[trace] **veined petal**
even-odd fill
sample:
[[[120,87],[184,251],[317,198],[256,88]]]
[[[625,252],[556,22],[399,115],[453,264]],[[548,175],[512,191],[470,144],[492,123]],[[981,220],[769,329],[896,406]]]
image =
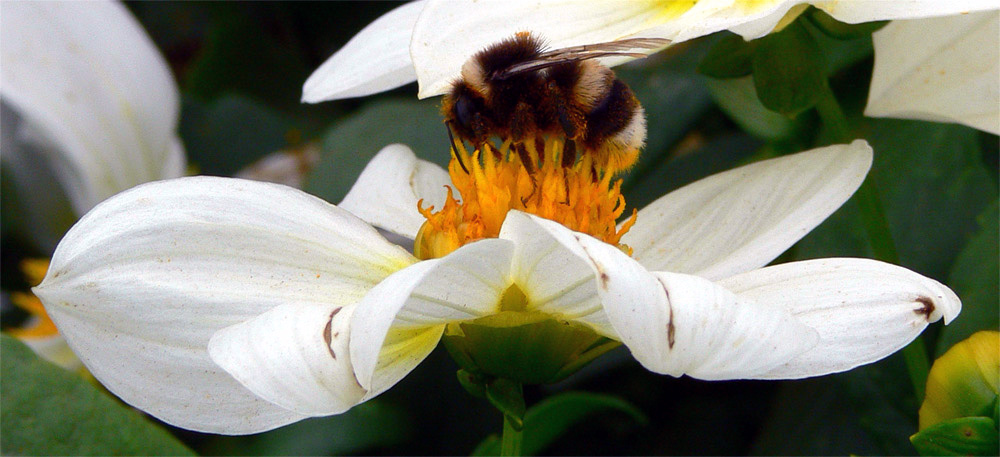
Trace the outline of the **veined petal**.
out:
[[[56,250],[44,282],[34,289],[63,335],[94,376],[123,400],[172,424],[194,430],[234,434],[258,432],[289,423],[304,417],[259,398],[210,360],[206,347],[216,331],[245,321],[285,303],[353,304],[383,278],[415,261],[407,252],[383,239],[375,230],[349,213],[302,192],[284,186],[226,178],[194,177],[144,184],[99,204],[73,227]]]
[[[813,0],[769,0],[765,1],[736,1],[716,2],[711,9],[705,8],[703,13],[686,15],[663,26],[676,29],[675,41],[682,41],[710,34],[720,30],[728,29],[748,40],[762,37],[773,31],[786,15],[793,14],[811,4],[843,22],[856,23],[885,20],[918,18],[959,14],[986,9],[997,9],[996,3],[989,0],[964,0],[943,2],[934,0],[914,0],[896,1],[874,0],[829,1]],[[705,2],[699,1],[690,13],[694,13]]]
[[[673,30],[674,40],[678,42],[692,39],[727,29],[739,34],[748,40],[761,37],[770,32],[792,8],[808,2],[805,0],[768,0],[762,1],[729,0],[710,2],[700,1],[685,15],[658,28],[657,33],[664,29]]]
[[[446,192],[445,186],[451,183],[448,173],[438,165],[417,158],[407,146],[400,144],[394,144],[385,147],[369,162],[349,192],[338,206],[348,211],[369,223],[406,237],[413,239],[426,219],[417,209],[418,202],[423,199],[423,207],[433,206],[440,209],[445,202]]]
[[[781,366],[755,377],[765,379],[801,378],[839,372],[879,360],[900,349],[919,335],[928,324],[944,317],[946,323],[954,319],[961,309],[960,299],[943,284],[901,267],[869,259],[831,258],[787,263],[749,272],[722,280],[720,284],[743,298],[786,309],[800,321],[818,331],[821,339],[816,346]]]
[[[743,299],[703,278],[681,274],[661,272],[652,273],[615,247],[584,234],[573,232],[554,222],[531,216],[534,221],[556,239],[588,263],[593,270],[605,311],[621,340],[643,366],[655,372],[679,376],[686,374],[699,379],[724,379],[745,378],[768,370],[787,362],[816,344],[816,332],[796,320],[789,312],[779,308]]]
[[[894,1],[872,0],[854,0],[848,1],[829,0],[809,2],[818,8],[823,10],[840,21],[850,23],[857,23],[884,20],[913,19],[942,16],[963,15],[970,12],[1000,9],[1000,5],[994,0],[950,0],[945,2],[934,0],[916,0]]]
[[[518,211],[512,211],[507,214],[499,238],[514,241],[514,253],[512,265],[512,276],[525,294],[530,309],[586,324],[599,334],[616,340],[620,339],[615,332],[601,303],[593,271],[590,266],[557,240],[525,213]]]
[[[489,45],[523,31],[537,33],[552,49],[617,40],[638,34],[686,11],[691,5],[687,2],[659,2],[647,0],[610,0],[598,1],[558,0],[541,2],[520,0],[493,0],[476,2],[441,0],[430,0],[414,26],[410,50],[419,83],[418,98],[425,98],[444,93],[452,82],[459,77],[462,65],[474,54]],[[620,63],[628,59],[616,58],[601,61],[609,65]]]
[[[209,342],[208,349],[211,359],[258,396],[297,413],[311,416],[339,414],[356,405],[366,393],[355,379],[348,349],[349,321],[354,309],[353,305],[308,304],[301,303],[278,306],[248,321],[225,328],[216,332]]]
[[[498,311],[501,295],[511,284],[510,272],[513,247],[511,241],[499,239],[486,239],[464,246],[442,258],[424,261],[395,273],[376,286],[358,304],[351,322],[350,352],[358,381],[368,392],[364,399],[372,398],[388,389],[410,372],[436,346],[447,323],[476,319]]]
[[[865,112],[866,116],[917,119],[945,122],[956,122],[995,134],[1000,134],[1000,35],[1000,13],[993,11],[950,17],[893,22],[873,35],[875,50],[875,63],[868,103]]]
[[[311,103],[368,95],[388,90],[413,82],[416,78],[409,52],[409,45],[414,25],[427,0],[417,0],[395,8],[364,28],[343,47],[321,65],[304,83],[302,102]]]
[[[109,2],[17,2],[4,5],[4,26],[0,32],[0,55],[4,63],[0,71],[0,91],[5,101],[32,127],[40,150],[46,154],[79,215],[83,214],[99,201],[140,183],[178,176],[173,172],[184,167],[164,167],[165,162],[178,160],[173,151],[179,111],[178,91],[166,63],[138,23],[122,4]]]
[[[865,141],[857,140],[849,145],[834,145],[788,156],[762,161],[705,178],[668,194],[639,211],[636,223],[621,241],[634,249],[634,258],[648,269],[694,274],[714,280],[764,266],[810,231],[842,205],[859,187],[871,165],[873,151]]]

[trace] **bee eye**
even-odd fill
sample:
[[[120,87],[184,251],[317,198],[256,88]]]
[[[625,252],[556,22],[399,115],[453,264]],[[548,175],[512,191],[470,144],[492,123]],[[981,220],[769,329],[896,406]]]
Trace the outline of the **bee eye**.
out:
[[[475,110],[474,102],[468,97],[460,97],[455,101],[453,110],[455,119],[462,127],[468,128],[473,121]]]

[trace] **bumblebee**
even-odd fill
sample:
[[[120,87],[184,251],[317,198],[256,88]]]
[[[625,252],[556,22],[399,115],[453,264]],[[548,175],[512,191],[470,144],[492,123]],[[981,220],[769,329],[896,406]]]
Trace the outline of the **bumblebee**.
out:
[[[562,135],[565,139],[562,161],[566,167],[574,163],[578,153],[591,155],[595,166],[612,173],[628,168],[635,163],[645,140],[646,130],[644,110],[629,87],[615,76],[611,70],[594,59],[611,56],[646,57],[635,50],[660,48],[669,44],[669,40],[648,38],[629,39],[546,51],[543,41],[527,32],[520,32],[473,55],[462,67],[461,78],[455,81],[443,100],[442,113],[451,132],[476,146],[482,145],[492,137],[511,142],[527,168],[533,164],[526,156],[524,145],[527,141],[540,142],[548,135]]]

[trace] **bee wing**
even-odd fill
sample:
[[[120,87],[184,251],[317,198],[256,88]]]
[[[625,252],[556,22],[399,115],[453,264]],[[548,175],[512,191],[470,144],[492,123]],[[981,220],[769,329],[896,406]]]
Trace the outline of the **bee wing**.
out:
[[[535,59],[513,65],[496,76],[501,79],[517,74],[538,70],[563,63],[612,56],[625,56],[637,58],[647,57],[645,53],[634,51],[659,48],[669,44],[671,40],[655,38],[635,38],[622,40],[577,46],[558,49],[542,53]]]

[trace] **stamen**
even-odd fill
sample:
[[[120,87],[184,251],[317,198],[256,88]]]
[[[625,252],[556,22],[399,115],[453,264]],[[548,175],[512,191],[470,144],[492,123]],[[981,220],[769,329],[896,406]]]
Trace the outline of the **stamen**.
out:
[[[509,139],[496,147],[488,142],[470,153],[462,142],[453,144],[453,158],[448,168],[453,187],[449,187],[445,204],[437,211],[432,207],[424,208],[421,200],[417,208],[427,220],[416,237],[415,254],[422,259],[440,257],[465,244],[484,238],[497,237],[508,211],[519,210],[558,222],[573,230],[589,234],[610,244],[619,245],[620,239],[633,225],[637,216],[636,210],[618,227],[616,222],[626,211],[625,199],[621,192],[622,179],[613,180],[613,173],[599,171],[591,155],[584,151],[571,159],[564,154],[577,152],[575,145],[567,145],[565,138],[555,136],[514,144]],[[627,246],[620,246],[625,252],[632,252]]]

